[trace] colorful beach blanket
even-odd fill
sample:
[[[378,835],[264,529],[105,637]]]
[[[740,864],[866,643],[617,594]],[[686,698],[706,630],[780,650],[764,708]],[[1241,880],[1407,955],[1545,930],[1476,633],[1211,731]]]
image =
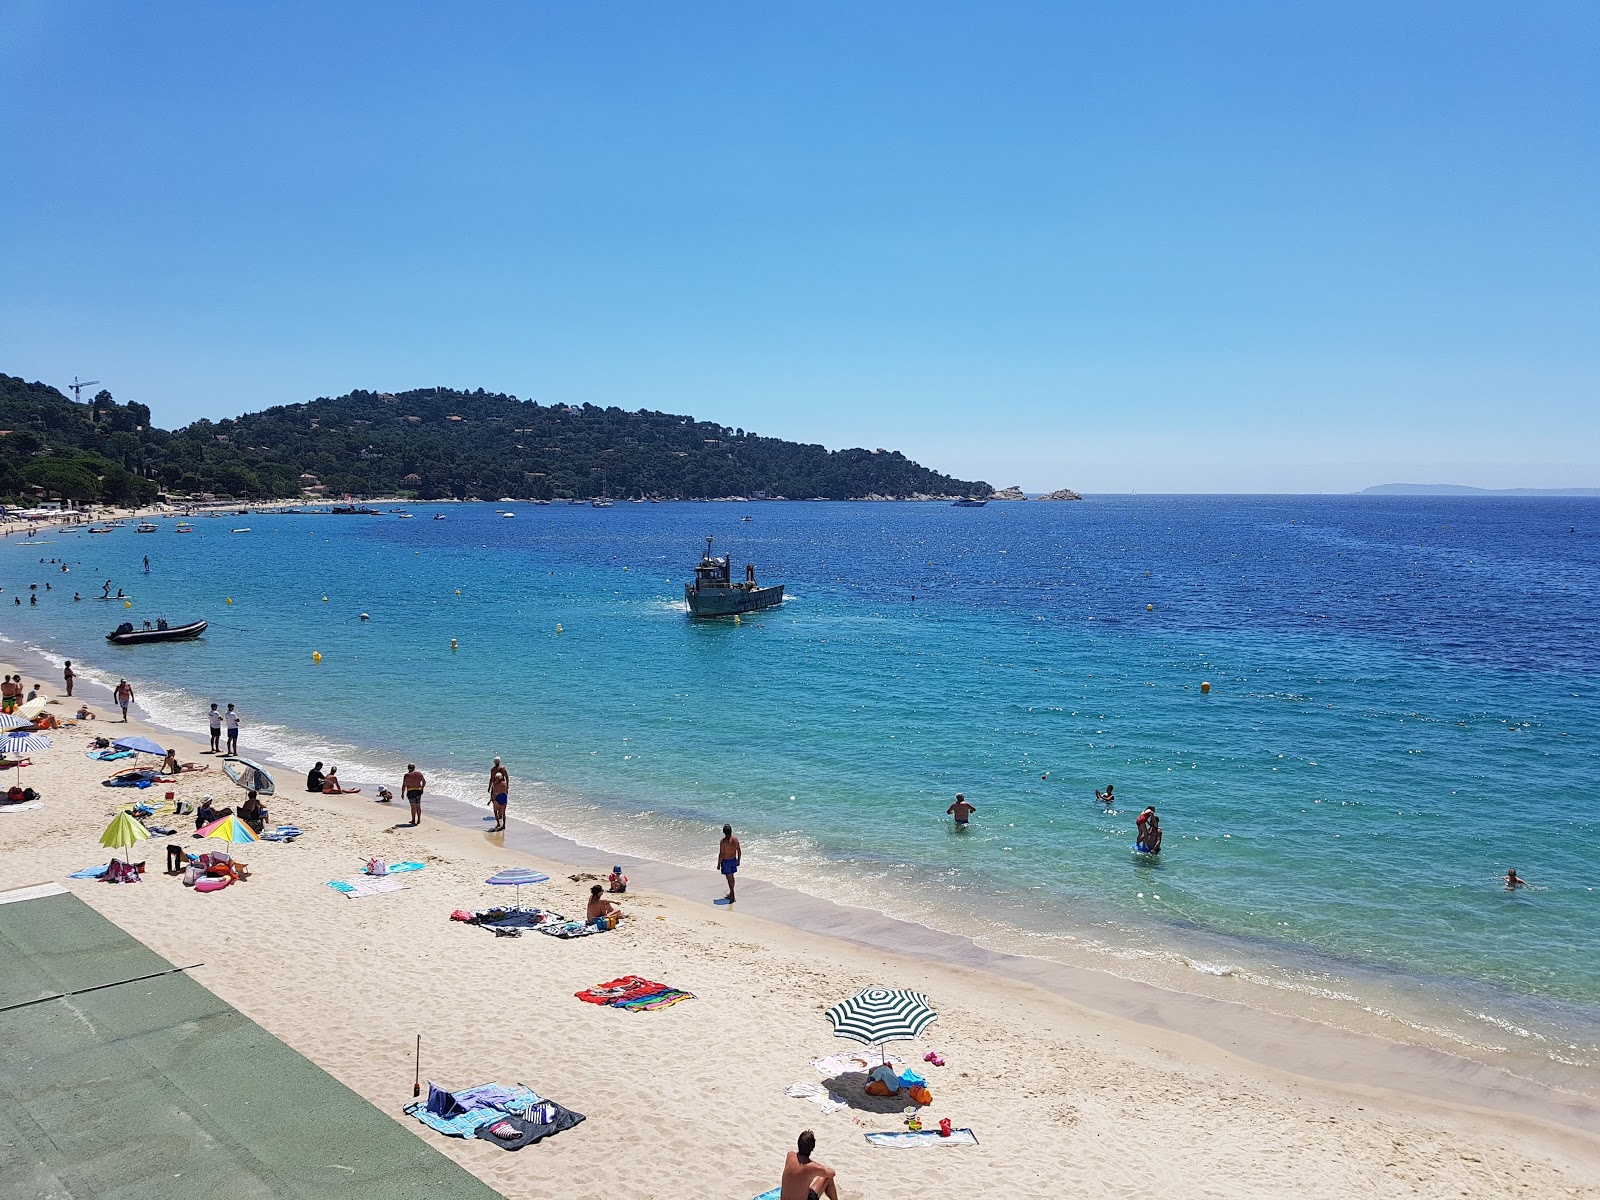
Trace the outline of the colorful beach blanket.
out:
[[[302,831],[298,826],[290,825],[279,825],[272,831],[264,833],[260,836],[265,840],[280,842],[292,842],[301,835]]]
[[[389,864],[384,874],[391,875],[419,871],[425,869],[425,863],[409,861],[399,863]],[[367,867],[362,867],[362,874],[371,874]]]
[[[401,881],[384,878],[360,878],[362,879],[329,881],[327,886],[351,898],[358,898],[405,889],[405,885]]]
[[[953,1129],[949,1137],[942,1137],[937,1130],[907,1131],[866,1133],[865,1138],[873,1146],[891,1148],[920,1148],[938,1145],[977,1145],[978,1140],[970,1128]]]
[[[644,1011],[667,1007],[695,997],[690,993],[636,976],[625,976],[576,993],[577,998],[589,1003],[635,1011]]]

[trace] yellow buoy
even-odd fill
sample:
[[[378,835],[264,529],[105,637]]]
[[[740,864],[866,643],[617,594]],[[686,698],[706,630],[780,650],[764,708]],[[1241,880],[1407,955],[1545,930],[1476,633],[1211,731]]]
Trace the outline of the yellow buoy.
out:
[[[319,651],[313,651],[312,658],[315,663],[320,663],[322,660],[322,656]]]
[[[455,595],[460,596],[462,591],[458,588],[459,589],[455,589]]]
[[[231,605],[234,603],[231,597],[224,598],[227,605]]]
[[[1153,612],[1153,604],[1147,604],[1147,612]]]
[[[734,624],[742,624],[740,615],[736,614],[734,616]]]
[[[1209,681],[1202,681],[1200,687],[1201,692],[1208,695],[1211,690],[1211,685]]]
[[[124,600],[125,608],[131,608],[131,601]]]

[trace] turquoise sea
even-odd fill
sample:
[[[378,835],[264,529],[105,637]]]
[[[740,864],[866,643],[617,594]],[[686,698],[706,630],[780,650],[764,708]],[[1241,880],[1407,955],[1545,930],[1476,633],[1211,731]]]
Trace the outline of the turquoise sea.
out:
[[[210,700],[235,702],[245,715],[244,747],[296,762],[332,760],[346,779],[388,779],[413,757],[442,789],[477,800],[491,755],[504,756],[515,780],[511,812],[607,850],[706,865],[723,820],[741,830],[750,874],[890,912],[1023,953],[1090,956],[1114,970],[1276,995],[1433,1038],[1581,1068],[1600,1065],[1600,500],[1327,497],[1092,497],[1079,504],[780,503],[413,506],[416,519],[283,515],[196,519],[193,535],[54,532],[43,545],[0,544],[0,652],[75,658],[101,684],[126,673],[154,720],[198,731]],[[680,593],[707,536],[790,591],[784,606],[735,623],[688,621]],[[212,621],[201,642],[118,650],[102,638],[122,618]],[[1162,815],[1167,848],[1156,865],[1130,854],[1133,814],[1151,802]],[[971,832],[956,834],[943,812],[959,790],[979,807]],[[134,597],[131,609],[94,600],[107,577]],[[1510,865],[1539,887],[1509,895],[1498,882]],[[1104,812],[1092,792],[1111,781],[1120,804]],[[38,607],[10,601],[37,582]]]

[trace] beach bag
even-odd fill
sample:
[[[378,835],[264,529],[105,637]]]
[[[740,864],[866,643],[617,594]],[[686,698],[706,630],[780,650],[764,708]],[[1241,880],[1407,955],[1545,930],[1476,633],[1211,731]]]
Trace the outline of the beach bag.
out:
[[[932,1104],[933,1100],[931,1093],[927,1087],[919,1084],[912,1087],[909,1092],[909,1096],[915,1104],[924,1106]]]
[[[385,861],[377,858],[373,858],[368,860],[364,871],[370,876],[384,876],[388,874],[388,867]]]

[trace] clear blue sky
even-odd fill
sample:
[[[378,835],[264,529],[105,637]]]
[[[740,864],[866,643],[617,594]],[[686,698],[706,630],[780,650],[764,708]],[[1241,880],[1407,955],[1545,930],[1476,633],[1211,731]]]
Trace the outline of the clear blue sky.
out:
[[[63,385],[76,373],[150,405],[164,426],[363,387],[478,386],[542,400],[664,409],[830,446],[895,446],[931,466],[1002,485],[1106,491],[1340,491],[1398,479],[1508,486],[1600,486],[1600,7],[1592,3],[818,3],[109,3],[0,0],[0,370]]]

